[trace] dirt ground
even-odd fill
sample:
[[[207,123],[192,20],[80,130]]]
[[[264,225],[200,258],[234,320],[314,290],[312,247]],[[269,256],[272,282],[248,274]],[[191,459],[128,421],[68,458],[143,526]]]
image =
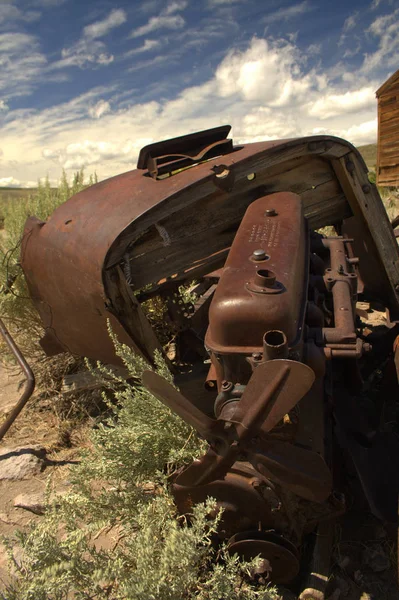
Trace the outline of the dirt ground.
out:
[[[78,458],[79,444],[72,448],[63,448],[59,446],[59,425],[55,416],[50,410],[43,411],[32,409],[27,406],[0,443],[0,455],[5,453],[6,458],[20,455],[20,451],[14,451],[23,447],[22,453],[32,448],[43,457],[40,468],[25,479],[0,479],[0,536],[9,536],[19,529],[25,529],[43,517],[27,509],[14,506],[14,502],[22,497],[33,504],[35,499],[40,503],[44,498],[44,494],[49,481],[54,492],[61,494],[69,489],[68,476],[70,466]],[[19,369],[6,367],[0,363],[0,421],[17,402],[22,392],[25,381]],[[7,563],[8,560],[4,545],[0,543],[0,589],[9,579]],[[82,438],[82,447],[84,442]]]
[[[388,531],[369,511],[365,504],[355,502],[353,498],[349,498],[349,506],[353,505],[356,510],[351,510],[336,524],[331,573],[327,596],[327,600],[399,600],[396,578],[397,570],[396,541],[396,531]],[[43,517],[28,510],[14,506],[15,500],[22,494],[32,498],[43,496],[49,477],[55,493],[62,493],[69,488],[68,475],[70,465],[78,459],[79,450],[87,444],[87,427],[74,434],[71,449],[60,446],[60,432],[59,423],[54,413],[39,406],[31,409],[28,406],[0,443],[0,455],[6,449],[38,447],[45,449],[46,453],[42,471],[21,480],[0,479],[0,535],[10,536],[17,529],[24,529]],[[6,368],[0,364],[0,420],[18,400],[24,385],[24,380],[19,370]],[[9,579],[5,547],[0,543],[0,589]],[[374,311],[369,314],[370,323],[377,325],[384,324],[385,314]],[[290,594],[281,598],[296,598]]]

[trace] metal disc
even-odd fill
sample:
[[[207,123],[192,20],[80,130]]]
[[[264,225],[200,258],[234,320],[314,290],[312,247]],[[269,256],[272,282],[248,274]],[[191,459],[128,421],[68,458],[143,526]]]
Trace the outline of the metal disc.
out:
[[[268,574],[270,581],[277,584],[289,583],[295,578],[299,571],[299,563],[297,550],[293,544],[278,534],[258,531],[249,531],[236,534],[229,540],[228,547],[229,554],[238,554],[240,558],[249,561],[259,555],[265,562],[264,567]]]

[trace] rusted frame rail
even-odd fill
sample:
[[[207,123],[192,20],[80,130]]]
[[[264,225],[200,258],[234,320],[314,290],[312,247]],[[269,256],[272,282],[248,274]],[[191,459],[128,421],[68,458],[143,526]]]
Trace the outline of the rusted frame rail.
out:
[[[35,377],[30,367],[24,357],[5,325],[0,317],[0,333],[18,362],[25,376],[26,380],[25,388],[17,403],[11,411],[7,418],[0,426],[0,441],[2,439],[23,409],[34,392],[35,386]]]

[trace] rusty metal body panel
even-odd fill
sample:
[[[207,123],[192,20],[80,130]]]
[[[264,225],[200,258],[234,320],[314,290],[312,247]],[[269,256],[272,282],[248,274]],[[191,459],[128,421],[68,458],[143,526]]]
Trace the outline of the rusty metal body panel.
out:
[[[118,302],[120,294],[113,282],[116,268],[128,253],[133,290],[176,274],[182,278],[190,268],[194,274],[201,268],[210,271],[223,265],[211,257],[229,247],[247,207],[260,196],[280,190],[299,192],[311,226],[318,227],[340,221],[359,211],[361,227],[370,240],[366,251],[375,255],[380,268],[378,277],[367,271],[362,278],[377,293],[385,293],[394,318],[399,314],[395,285],[399,284],[398,253],[394,236],[380,213],[380,237],[370,230],[368,220],[374,219],[376,209],[372,203],[373,187],[364,192],[367,180],[363,161],[352,146],[340,139],[326,136],[248,144],[234,149],[232,153],[204,162],[165,179],[158,180],[139,170],[131,171],[97,184],[77,194],[57,209],[45,224],[31,218],[27,223],[22,248],[21,262],[33,300],[41,316],[46,332],[44,344],[49,353],[66,350],[110,363],[117,361],[107,330],[107,317],[124,341],[148,358],[151,350],[143,347],[130,316],[135,306],[126,305],[125,316]],[[351,157],[351,164],[356,163],[356,174],[351,168],[344,173],[345,157]],[[226,178],[215,173],[215,168],[220,166],[231,175]],[[347,188],[354,195],[348,201],[344,192]],[[384,261],[383,252],[389,252],[392,260]],[[366,192],[370,195],[368,207],[363,199]]]
[[[264,332],[271,330],[283,330],[290,346],[295,346],[300,338],[300,331],[303,324],[306,290],[304,283],[307,278],[305,267],[306,250],[305,223],[301,198],[294,193],[276,193],[254,201],[247,210],[235,237],[223,270],[210,310],[209,318],[210,324],[205,341],[208,348],[217,353],[250,353],[262,350]]]
[[[209,444],[207,453],[173,475],[172,490],[179,510],[190,513],[193,504],[213,495],[224,510],[219,534],[230,550],[248,559],[260,554],[264,577],[278,583],[288,583],[298,574],[304,536],[326,520],[334,519],[346,509],[336,457],[336,439],[348,447],[373,512],[392,521],[392,506],[378,500],[382,474],[366,477],[367,460],[379,465],[384,454],[379,444],[373,446],[374,434],[355,396],[348,405],[333,394],[343,386],[347,390],[361,385],[359,372],[373,348],[355,310],[358,292],[368,301],[377,300],[399,321],[399,250],[377,189],[368,183],[364,164],[356,150],[345,141],[325,136],[233,146],[226,126],[148,146],[140,152],[139,169],[102,182],[80,193],[58,208],[45,224],[32,217],[26,224],[21,258],[30,293],[46,327],[43,345],[49,354],[66,350],[110,363],[118,362],[107,328],[108,317],[118,337],[148,361],[149,367],[142,376],[143,386],[196,430]],[[180,391],[151,368],[155,350],[163,352],[172,340],[176,349],[172,366]],[[144,313],[145,301],[155,299],[165,303],[162,318],[171,325],[167,342],[154,332],[158,324]],[[179,295],[179,284],[195,281],[196,301],[189,307]],[[198,367],[201,374],[191,387],[180,384]],[[327,236],[315,230],[332,224],[336,235]],[[367,441],[367,454],[361,442]]]

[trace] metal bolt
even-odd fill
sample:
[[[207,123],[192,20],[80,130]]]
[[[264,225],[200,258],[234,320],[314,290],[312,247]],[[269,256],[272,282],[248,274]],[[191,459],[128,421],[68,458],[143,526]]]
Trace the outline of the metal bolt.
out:
[[[262,354],[258,352],[252,354],[252,358],[256,361],[260,361],[262,358]]]
[[[366,194],[370,193],[371,189],[371,186],[367,184],[364,184],[362,187],[362,191]]]
[[[253,251],[252,256],[253,260],[260,261],[264,260],[266,257],[266,252],[262,249],[258,249]]]
[[[276,216],[277,214],[276,210],[273,208],[271,209],[267,209],[265,212],[265,216],[270,217]]]
[[[223,380],[221,385],[221,389],[224,391],[230,391],[232,389],[233,385],[232,383],[226,380]]]

